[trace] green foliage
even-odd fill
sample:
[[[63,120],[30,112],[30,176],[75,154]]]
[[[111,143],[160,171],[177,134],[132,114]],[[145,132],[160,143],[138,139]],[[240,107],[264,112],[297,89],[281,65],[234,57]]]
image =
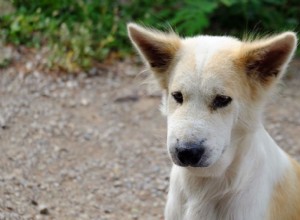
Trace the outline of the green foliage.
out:
[[[0,15],[0,37],[8,42],[36,47],[47,44],[50,48],[49,67],[59,67],[71,71],[76,71],[82,68],[89,68],[94,61],[101,61],[113,54],[120,58],[132,49],[127,37],[126,22],[135,21],[147,25],[165,29],[172,27],[181,34],[192,35],[201,33],[220,34],[232,34],[240,36],[245,32],[261,32],[265,33],[276,32],[287,29],[297,30],[300,19],[300,5],[297,0],[182,0],[95,0],[42,0],[38,1],[24,0],[13,0],[14,11],[5,15]]]
[[[241,33],[241,31],[264,33],[272,33],[281,31],[286,30],[297,30],[299,25],[300,17],[300,6],[298,0],[244,0],[240,1],[236,0],[221,0],[225,7],[219,7],[214,14],[211,19],[211,23],[215,24],[216,31],[217,30],[227,29],[236,34]],[[221,21],[223,22],[216,22]]]

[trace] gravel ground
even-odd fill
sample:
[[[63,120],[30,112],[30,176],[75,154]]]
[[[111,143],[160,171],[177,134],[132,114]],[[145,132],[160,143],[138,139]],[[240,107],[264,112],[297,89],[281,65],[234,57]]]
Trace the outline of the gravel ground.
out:
[[[129,62],[123,62],[107,68],[92,69],[89,73],[82,73],[75,77],[71,75],[55,77],[35,71],[32,63],[26,64],[26,72],[12,66],[0,71],[0,219],[61,219],[65,220],[84,219],[106,220],[149,219],[163,219],[163,211],[166,195],[171,162],[168,158],[165,146],[166,122],[158,110],[160,99],[159,95],[149,92],[135,75],[142,69]],[[279,95],[275,96],[266,109],[266,127],[278,143],[292,155],[300,159],[300,76],[297,72],[300,62],[296,61],[292,66]]]

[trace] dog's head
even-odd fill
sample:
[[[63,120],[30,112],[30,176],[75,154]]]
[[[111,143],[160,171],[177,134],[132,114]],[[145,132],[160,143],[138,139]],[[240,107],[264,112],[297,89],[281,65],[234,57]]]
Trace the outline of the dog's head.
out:
[[[231,162],[235,152],[232,148],[233,143],[245,130],[249,131],[259,125],[260,117],[266,98],[276,83],[282,76],[295,50],[297,41],[295,33],[286,32],[279,35],[258,40],[250,41],[243,41],[230,37],[200,36],[189,38],[181,38],[174,33],[164,33],[154,30],[144,28],[134,24],[128,24],[128,30],[130,38],[136,48],[157,79],[161,87],[165,92],[164,106],[168,121],[168,149],[173,162],[179,166],[190,167],[194,169],[216,166],[223,171]]]

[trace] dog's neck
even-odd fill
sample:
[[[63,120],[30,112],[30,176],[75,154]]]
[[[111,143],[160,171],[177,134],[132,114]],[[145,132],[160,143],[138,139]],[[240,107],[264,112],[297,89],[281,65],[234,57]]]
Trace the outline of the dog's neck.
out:
[[[250,183],[252,179],[257,177],[262,170],[271,164],[275,164],[269,160],[280,160],[279,154],[283,153],[267,132],[262,124],[258,124],[254,130],[252,129],[247,131],[242,134],[232,142],[234,150],[236,151],[232,162],[224,174],[221,178],[225,178],[233,184],[232,188],[236,189]]]
[[[179,197],[181,200],[182,207],[193,207],[198,210],[197,215],[205,219],[245,219],[245,213],[247,213],[247,219],[257,219],[257,213],[265,213],[268,208],[268,203],[272,194],[272,189],[288,165],[288,160],[286,155],[275,143],[263,126],[259,126],[254,132],[247,132],[240,138],[235,140],[234,145],[230,148],[237,150],[231,162],[224,172],[217,175],[208,176],[209,172],[205,171],[207,176],[195,175],[195,171],[180,167],[174,165],[172,172],[177,173],[177,176],[171,176],[174,186],[171,188],[176,188],[179,192]],[[256,206],[256,212],[249,212],[249,206]],[[187,210],[187,217],[184,219],[193,219],[194,214],[189,215]],[[235,217],[231,218],[234,213]]]
[[[259,177],[259,172],[267,172],[272,173],[272,178],[276,178],[274,172],[280,173],[286,162],[286,155],[277,145],[267,132],[262,124],[258,124],[255,129],[241,131],[237,134],[233,134],[233,140],[229,150],[231,149],[235,152],[230,162],[226,168],[216,165],[216,167],[202,169],[203,171],[195,172],[195,168],[191,170],[183,168],[183,172],[189,179],[193,179],[201,185],[205,184],[209,185],[218,183],[221,184],[218,188],[223,193],[232,189],[237,190],[251,183],[251,179]],[[218,172],[221,168],[222,172]]]

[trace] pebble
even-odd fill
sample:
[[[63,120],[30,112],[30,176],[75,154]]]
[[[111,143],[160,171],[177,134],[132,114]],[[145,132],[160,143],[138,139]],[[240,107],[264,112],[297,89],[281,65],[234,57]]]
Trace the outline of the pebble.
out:
[[[39,208],[39,213],[43,215],[49,215],[49,210],[47,206],[45,205],[40,205]]]
[[[90,102],[88,102],[90,101],[84,98],[82,98],[81,101],[81,105],[86,106],[88,106]]]

